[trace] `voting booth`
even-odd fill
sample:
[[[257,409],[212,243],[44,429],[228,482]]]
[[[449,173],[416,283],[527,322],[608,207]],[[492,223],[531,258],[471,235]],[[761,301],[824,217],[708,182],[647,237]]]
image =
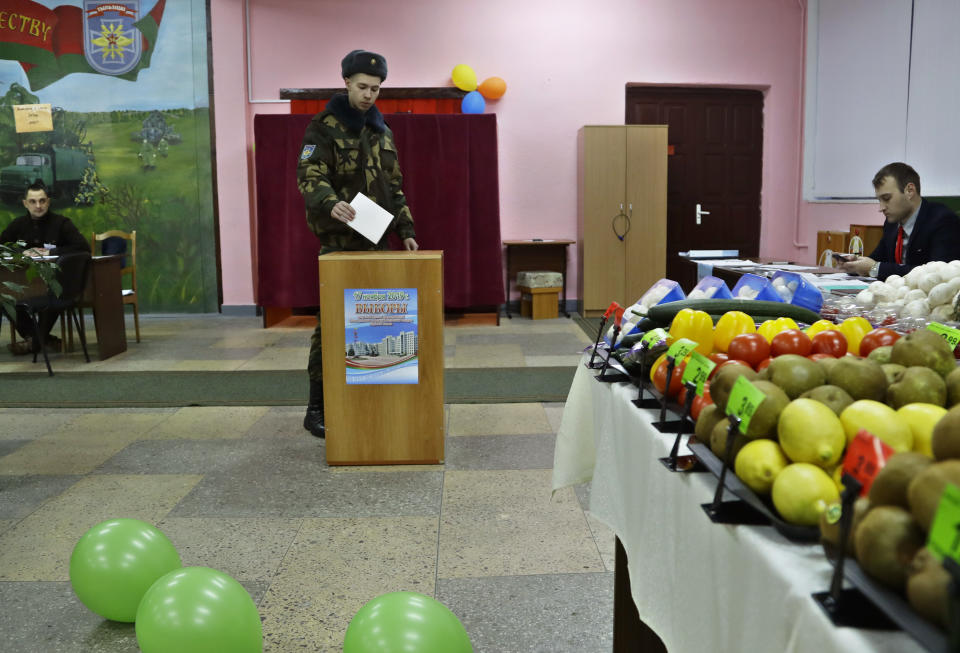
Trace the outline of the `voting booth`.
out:
[[[323,356],[323,372],[327,462],[331,465],[438,464],[444,459],[443,264],[442,251],[331,252],[318,258]]]

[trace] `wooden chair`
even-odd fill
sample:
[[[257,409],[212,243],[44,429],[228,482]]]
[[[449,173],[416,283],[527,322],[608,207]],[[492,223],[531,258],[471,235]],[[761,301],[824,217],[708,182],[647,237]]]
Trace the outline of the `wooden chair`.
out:
[[[123,290],[123,304],[133,306],[136,341],[140,343],[139,314],[136,274],[136,231],[126,232],[118,230],[110,230],[102,233],[93,233],[91,239],[91,250],[96,256],[97,252],[96,242],[101,242],[100,255],[120,254],[124,256],[121,272],[121,276],[130,275],[130,288]]]

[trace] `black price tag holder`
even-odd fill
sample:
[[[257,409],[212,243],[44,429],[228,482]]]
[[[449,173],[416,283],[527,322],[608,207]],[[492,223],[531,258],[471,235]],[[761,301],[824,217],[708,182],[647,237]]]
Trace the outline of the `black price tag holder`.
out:
[[[851,535],[853,516],[853,506],[860,494],[862,484],[850,474],[844,474],[842,480],[844,488],[841,498],[840,542],[834,563],[834,570],[829,591],[813,593],[812,598],[818,603],[835,626],[887,630],[898,628],[857,588],[843,588],[844,572],[847,554],[846,544]]]
[[[593,346],[593,351],[590,359],[586,365],[590,369],[598,369],[602,364],[595,361],[597,353],[607,320],[606,314],[601,319],[600,324],[595,342]]]
[[[696,382],[688,381],[685,385],[687,392],[680,423],[681,427],[677,432],[670,454],[666,457],[659,458],[660,462],[671,472],[683,472],[688,473],[709,471],[692,455],[678,456],[681,439],[685,433],[683,426],[693,423],[690,414],[692,403],[696,396]]]
[[[710,519],[715,523],[737,525],[769,525],[770,521],[761,513],[739,498],[734,501],[722,501],[727,472],[733,462],[731,461],[734,441],[739,431],[740,418],[730,414],[729,418],[730,424],[728,430],[723,465],[718,480],[718,484],[714,499],[711,503],[701,504],[702,508]]]
[[[647,358],[646,354],[649,349],[649,345],[645,342],[641,342],[641,352],[640,356],[641,360],[641,368],[638,386],[638,397],[631,402],[638,408],[643,409],[653,409],[659,407],[659,401],[652,395],[648,398],[644,398],[645,391],[647,390],[647,384],[649,381],[649,365],[645,362]]]
[[[607,373],[610,367],[610,359],[618,337],[620,332],[620,326],[615,326],[611,342],[612,344],[598,376],[594,377],[597,381],[605,383],[611,383],[630,382],[630,376],[618,372]]]
[[[681,433],[685,419],[675,420],[667,420],[667,404],[668,402],[667,393],[671,384],[673,374],[676,362],[674,356],[667,356],[665,363],[667,366],[665,387],[660,399],[659,412],[659,419],[652,425],[661,433]],[[688,399],[690,394],[688,391]]]

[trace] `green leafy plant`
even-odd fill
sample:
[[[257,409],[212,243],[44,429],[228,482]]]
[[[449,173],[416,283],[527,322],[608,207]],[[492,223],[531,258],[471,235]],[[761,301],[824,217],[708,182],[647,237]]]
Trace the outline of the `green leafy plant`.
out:
[[[59,267],[54,260],[47,260],[28,256],[23,253],[27,244],[23,241],[8,243],[0,243],[0,270],[11,273],[24,272],[26,284],[7,279],[0,280],[0,304],[7,313],[11,315],[15,312],[15,304],[27,288],[27,284],[39,277],[46,285],[49,290],[59,297],[62,291],[60,284],[56,278],[56,274]]]

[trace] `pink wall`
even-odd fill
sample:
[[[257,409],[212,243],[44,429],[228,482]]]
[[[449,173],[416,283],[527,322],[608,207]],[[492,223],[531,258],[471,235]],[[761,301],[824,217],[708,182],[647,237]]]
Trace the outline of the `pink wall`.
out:
[[[800,0],[608,0],[599,4],[568,0],[487,0],[483,3],[377,0],[250,0],[252,99],[275,100],[281,87],[340,87],[339,60],[349,49],[364,48],[383,53],[389,64],[388,86],[438,86],[450,84],[449,73],[455,64],[468,63],[481,79],[495,75],[507,80],[507,95],[486,108],[497,114],[499,129],[501,226],[503,238],[576,238],[576,129],[585,124],[623,124],[626,83],[752,87],[765,91],[761,255],[813,260],[817,230],[876,216],[857,205],[809,205],[799,200],[804,12]],[[257,113],[288,112],[285,103],[247,103],[243,1],[212,0],[214,69],[224,304],[249,304],[253,301],[250,234],[252,197],[252,117]],[[795,241],[809,245],[811,251],[793,246]],[[567,286],[576,289],[576,271]]]

